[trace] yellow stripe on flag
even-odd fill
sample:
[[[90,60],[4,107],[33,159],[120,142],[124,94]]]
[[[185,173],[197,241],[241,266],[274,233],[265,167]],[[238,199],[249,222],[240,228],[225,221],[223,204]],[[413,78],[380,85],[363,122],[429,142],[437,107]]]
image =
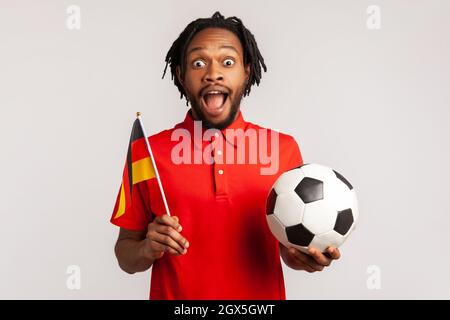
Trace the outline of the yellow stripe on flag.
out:
[[[125,192],[124,187],[122,182],[120,194],[119,204],[118,208],[117,213],[114,218],[115,219],[119,217],[124,214],[125,210]]]
[[[133,184],[135,184],[145,180],[151,179],[155,177],[155,174],[153,166],[151,162],[150,157],[148,157],[132,163],[132,178]]]
[[[133,185],[142,181],[148,180],[154,178],[155,174],[153,166],[151,162],[150,157],[148,157],[132,163],[132,181]],[[126,200],[124,186],[122,182],[120,192],[119,203],[117,212],[113,219],[118,218],[124,214],[126,210]]]

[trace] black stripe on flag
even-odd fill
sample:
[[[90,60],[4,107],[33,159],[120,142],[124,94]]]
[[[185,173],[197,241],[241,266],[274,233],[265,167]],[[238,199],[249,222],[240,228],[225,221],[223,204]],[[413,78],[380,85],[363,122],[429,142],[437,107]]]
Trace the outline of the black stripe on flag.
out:
[[[133,184],[132,177],[132,152],[131,147],[133,142],[139,139],[144,137],[143,131],[140,123],[139,119],[135,119],[132,130],[128,149],[127,155],[127,159],[128,175],[129,179],[130,197],[132,194],[132,190]]]

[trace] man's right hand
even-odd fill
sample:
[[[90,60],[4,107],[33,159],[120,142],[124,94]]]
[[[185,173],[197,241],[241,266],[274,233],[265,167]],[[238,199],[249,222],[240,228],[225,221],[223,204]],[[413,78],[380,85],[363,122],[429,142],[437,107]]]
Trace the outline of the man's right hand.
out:
[[[152,223],[149,224],[145,239],[143,243],[143,252],[144,256],[150,259],[158,259],[162,257],[166,251],[172,254],[177,255],[186,254],[189,243],[180,233],[182,229],[177,216],[162,215],[155,218]]]

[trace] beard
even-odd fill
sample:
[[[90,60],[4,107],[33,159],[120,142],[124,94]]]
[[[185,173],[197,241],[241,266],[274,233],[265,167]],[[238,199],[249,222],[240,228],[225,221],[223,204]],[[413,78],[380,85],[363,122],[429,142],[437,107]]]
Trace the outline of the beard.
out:
[[[245,86],[245,82],[239,89],[233,99],[228,94],[228,99],[230,99],[230,103],[231,105],[228,116],[224,120],[219,123],[213,123],[207,119],[201,107],[201,101],[200,101],[189,94],[188,97],[190,104],[191,102],[191,107],[195,112],[204,127],[208,129],[212,128],[222,130],[226,128],[234,121],[236,116],[239,111],[241,102],[244,94]]]

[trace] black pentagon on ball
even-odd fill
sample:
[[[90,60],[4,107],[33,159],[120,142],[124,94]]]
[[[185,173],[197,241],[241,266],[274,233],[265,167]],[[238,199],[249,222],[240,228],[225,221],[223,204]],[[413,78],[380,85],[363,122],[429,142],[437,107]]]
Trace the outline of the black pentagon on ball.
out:
[[[300,182],[295,189],[295,191],[305,204],[323,199],[323,182],[319,180],[308,177],[304,177]]]
[[[308,246],[311,242],[314,237],[314,234],[310,232],[302,223],[296,225],[287,227],[285,228],[287,237],[289,242],[296,245],[303,246]]]
[[[352,190],[353,188],[352,186],[347,179],[346,179],[339,173],[334,170],[333,171],[338,179],[342,181],[345,185],[346,184],[349,189]]]
[[[342,235],[344,235],[348,232],[352,225],[354,221],[353,215],[351,209],[346,209],[342,211],[339,211],[337,217],[336,222],[334,228],[335,231]]]
[[[277,195],[274,189],[271,189],[271,190],[267,198],[266,207],[266,214],[269,215],[274,213],[274,209],[277,196]]]

